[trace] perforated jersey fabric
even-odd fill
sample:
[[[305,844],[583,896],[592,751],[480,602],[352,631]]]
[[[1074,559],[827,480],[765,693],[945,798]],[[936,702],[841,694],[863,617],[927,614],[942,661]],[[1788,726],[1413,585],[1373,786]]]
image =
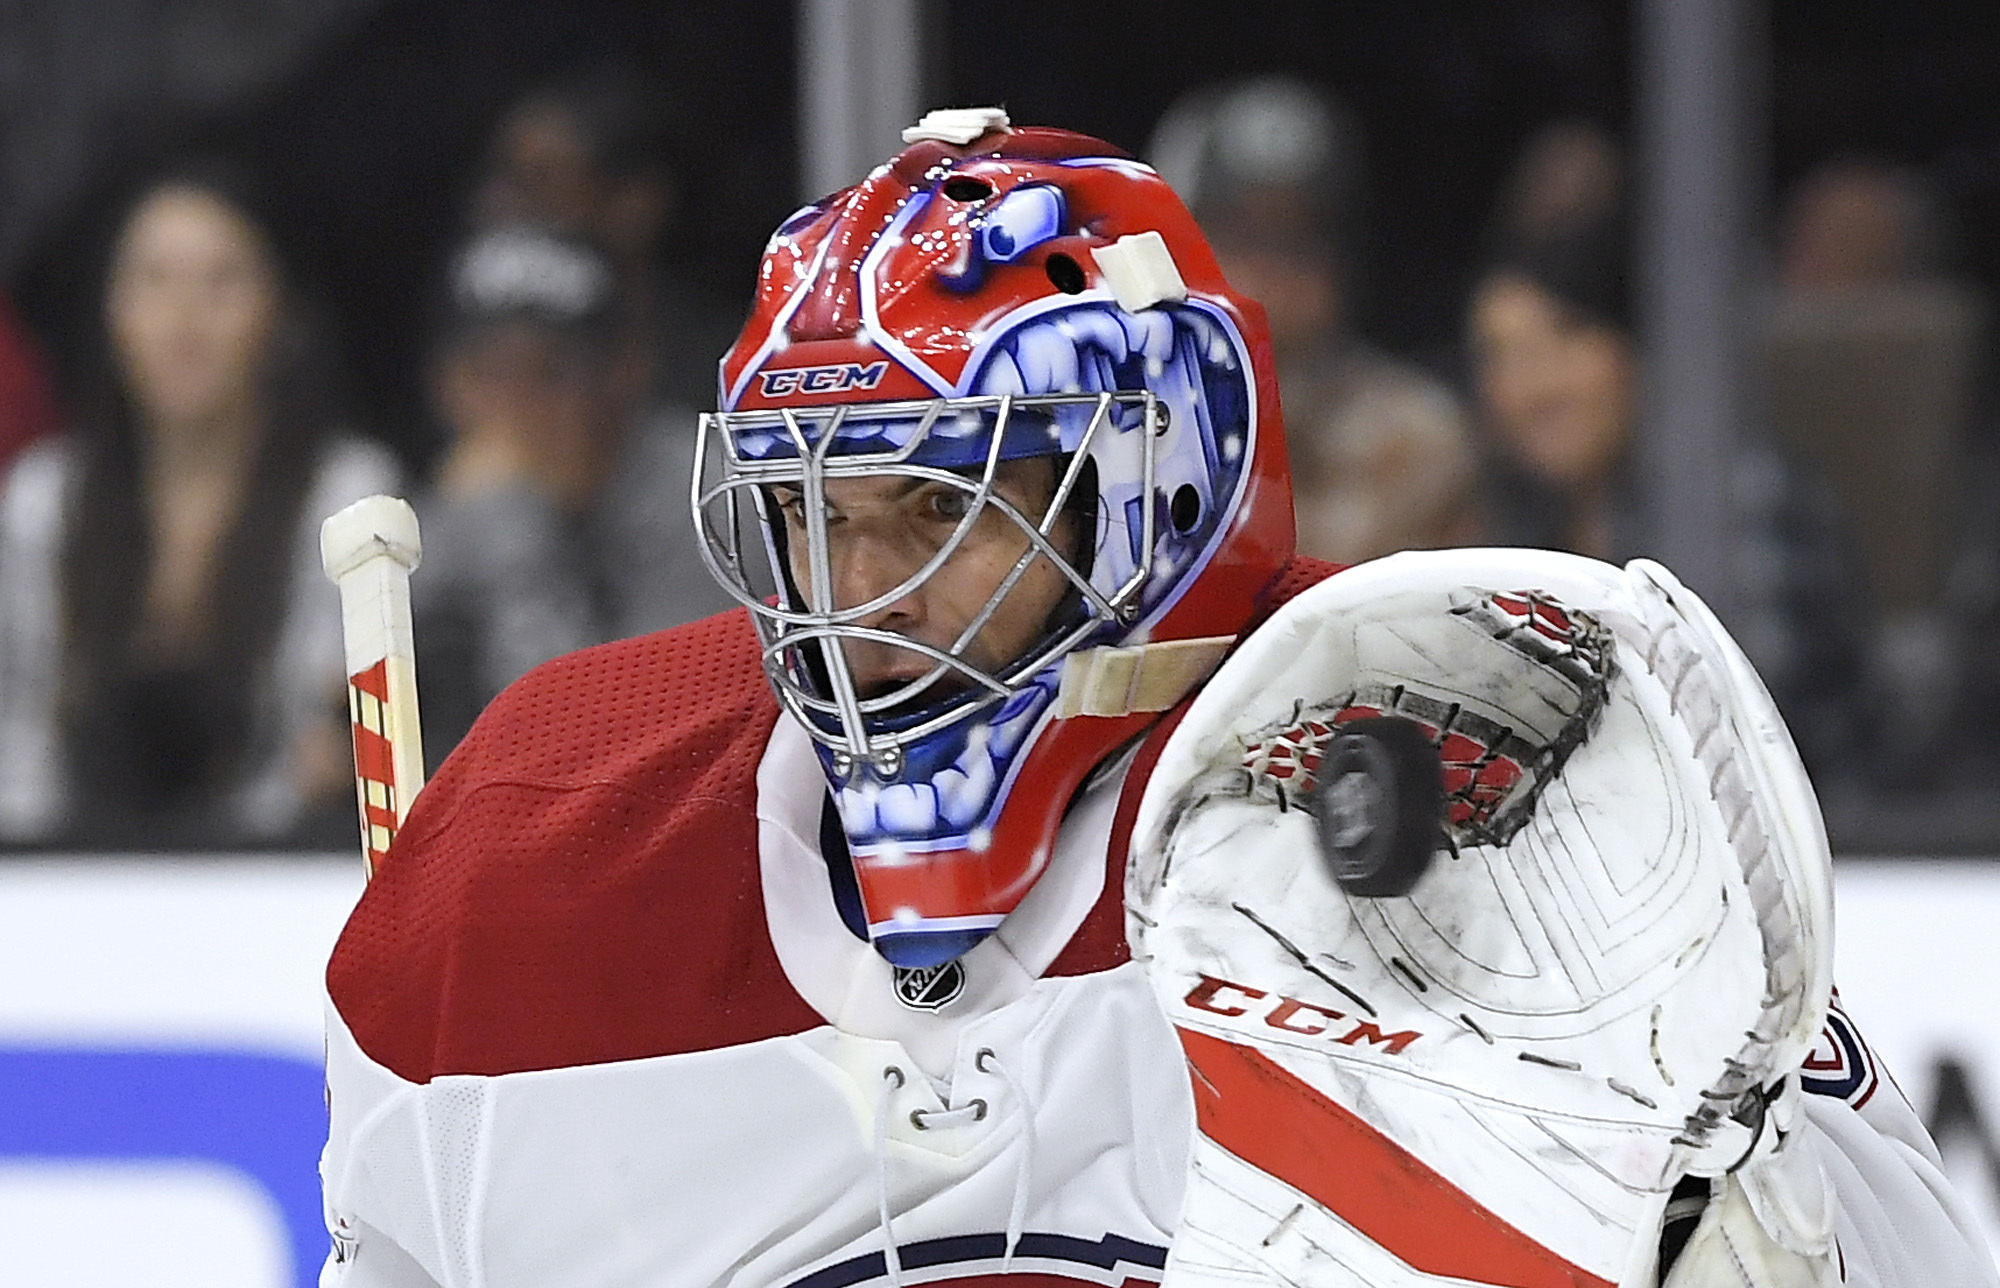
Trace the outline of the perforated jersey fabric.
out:
[[[328,993],[364,1052],[398,1075],[418,1084],[448,1074],[497,1074],[707,1050],[804,1031],[822,1021],[786,982],[769,942],[758,878],[754,776],[778,712],[760,667],[757,639],[739,609],[664,632],[583,650],[540,666],[501,694],[418,797],[394,848],[345,928],[328,967]],[[1061,976],[1110,969],[1127,959],[1117,879],[1048,972]],[[1295,559],[1266,593],[1267,611],[1335,570],[1333,565]],[[1122,844],[1107,859],[1122,874]]]
[[[757,881],[753,773],[778,711],[763,678],[748,615],[736,612],[557,658],[504,691],[419,796],[389,858],[356,907],[328,965],[329,995],[369,1055],[411,1082],[457,1073],[495,1074],[698,1050],[803,1030],[820,1022],[786,984],[768,945]]]

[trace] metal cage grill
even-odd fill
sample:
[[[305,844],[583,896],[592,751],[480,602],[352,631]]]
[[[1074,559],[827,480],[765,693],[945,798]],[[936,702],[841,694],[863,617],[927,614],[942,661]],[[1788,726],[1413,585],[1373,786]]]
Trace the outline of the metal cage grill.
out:
[[[905,749],[979,706],[1003,701],[1063,654],[1106,625],[1132,621],[1152,570],[1157,516],[1152,505],[1139,507],[1132,570],[1112,585],[1095,553],[1122,519],[1096,509],[1096,532],[1084,533],[1085,567],[1050,539],[1053,529],[1078,495],[1089,461],[1107,453],[1136,451],[1141,495],[1152,493],[1157,439],[1167,425],[1167,407],[1148,391],[1085,394],[1011,395],[710,413],[701,417],[692,499],[702,556],[723,587],[750,611],[762,641],[765,666],[786,709],[837,758],[867,758],[886,774],[895,772]],[[904,476],[964,493],[966,510],[949,536],[897,585],[857,605],[835,604],[826,488],[831,480]],[[1025,539],[1025,549],[949,646],[939,647],[864,623],[944,573],[984,514],[1002,515]],[[1050,561],[1064,579],[1077,610],[999,671],[979,667],[966,653],[1039,557]],[[925,673],[882,694],[861,695],[845,649],[859,640],[921,654],[929,664]],[[1054,491],[1040,514],[1028,514],[995,489],[996,474],[1005,460],[1052,456],[1061,464]],[[773,499],[780,487],[798,493],[805,548],[795,551]]]

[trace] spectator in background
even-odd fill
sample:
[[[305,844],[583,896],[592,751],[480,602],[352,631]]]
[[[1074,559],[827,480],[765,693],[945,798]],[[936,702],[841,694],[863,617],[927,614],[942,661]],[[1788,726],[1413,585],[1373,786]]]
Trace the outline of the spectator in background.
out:
[[[1622,157],[1617,143],[1597,125],[1581,120],[1566,120],[1547,125],[1531,136],[1505,182],[1492,235],[1501,243],[1533,244],[1576,233],[1617,218],[1622,202]]]
[[[664,261],[665,238],[680,205],[681,187],[673,117],[658,89],[631,67],[614,63],[584,66],[527,93],[506,111],[495,129],[473,203],[473,223],[482,227],[530,223],[591,243],[608,257],[616,280],[622,339],[645,365],[645,398],[651,404],[687,408],[713,405],[717,358],[733,340],[739,318],[719,315],[667,271]]]
[[[498,689],[540,661],[578,647],[671,626],[729,607],[696,553],[688,506],[698,407],[714,406],[716,358],[734,338],[735,320],[716,317],[665,268],[664,242],[680,199],[673,123],[661,93],[630,66],[610,62],[576,69],[520,97],[497,123],[470,210],[474,236],[455,261],[431,372],[432,403],[450,439],[426,513],[426,566],[419,584],[419,637],[425,656],[426,755],[437,764]],[[535,273],[573,259],[593,285],[588,302],[469,296],[485,262]],[[485,357],[505,344],[563,352],[589,378],[560,397],[522,368],[510,385]],[[562,441],[582,435],[589,446],[551,472],[535,464],[563,454]],[[586,436],[563,421],[593,425]]]
[[[646,372],[625,337],[612,264],[587,243],[525,224],[477,232],[454,258],[429,378],[433,401],[450,437],[433,488],[418,506],[425,538],[425,565],[413,583],[427,757],[440,762],[490,698],[533,666],[576,648],[671,626],[728,606],[696,551],[689,508],[692,443],[683,427],[658,414],[635,416]]]
[[[1782,290],[1812,293],[1850,291],[1936,278],[1943,273],[1947,237],[1940,199],[1929,182],[1915,169],[1857,158],[1829,162],[1810,171],[1788,194],[1781,221],[1776,273]]]
[[[1769,405],[1779,440],[1819,469],[1838,493],[1860,536],[1864,582],[1880,614],[1872,644],[1872,680],[1885,713],[1876,742],[1887,779],[1917,786],[1949,766],[1943,741],[1967,693],[1994,692],[1999,674],[1981,652],[1966,647],[1970,624],[2000,617],[2000,509],[1990,501],[1996,464],[1971,433],[1976,389],[1986,368],[1986,301],[1979,289],[1947,270],[1948,221],[1935,186],[1918,170],[1858,158],[1818,166],[1795,184],[1784,202],[1776,247],[1776,291],[1769,329]],[[1983,715],[1973,745],[1986,744]]]
[[[54,392],[40,351],[23,327],[9,302],[0,297],[0,469],[4,469],[29,444],[56,430],[59,420]]]
[[[103,285],[104,373],[73,433],[31,445],[12,466],[0,491],[0,833],[8,841],[152,849],[335,840],[353,827],[338,603],[318,569],[317,530],[324,515],[369,492],[393,489],[397,472],[388,454],[343,432],[326,357],[287,278],[249,185],[223,162],[190,162],[144,185],[121,219]]]
[[[1541,236],[1509,237],[1489,260],[1473,292],[1468,320],[1473,391],[1487,455],[1479,495],[1483,537],[1503,543],[1566,549],[1608,560],[1635,547],[1642,518],[1628,451],[1636,412],[1637,359],[1630,326],[1625,232],[1614,213],[1582,225],[1568,224]]]
[[[1266,307],[1274,346],[1293,470],[1300,553],[1349,563],[1403,549],[1458,544],[1469,535],[1467,504],[1475,457],[1458,402],[1442,383],[1371,348],[1354,330],[1355,267],[1361,251],[1362,159],[1357,126],[1345,108],[1304,83],[1285,77],[1261,77],[1198,91],[1172,105],[1157,126],[1148,154],[1200,221],[1231,283]]]
[[[1640,362],[1631,319],[1627,222],[1619,195],[1616,147],[1600,134],[1593,143],[1566,124],[1564,141],[1535,140],[1508,190],[1489,259],[1470,296],[1467,331],[1476,415],[1486,458],[1480,481],[1481,538],[1494,543],[1562,548],[1618,563],[1643,553],[1639,481],[1632,461]],[[1729,625],[1773,690],[1808,760],[1826,768],[1851,746],[1861,730],[1865,602],[1836,506],[1829,495],[1766,441],[1741,443],[1728,485],[1738,505],[1739,607]],[[1578,174],[1575,165],[1550,166],[1550,158],[1565,154],[1595,167],[1608,156],[1614,164],[1590,183],[1569,185],[1576,201],[1523,201],[1537,174]],[[1540,213],[1530,221],[1513,220],[1524,207]]]

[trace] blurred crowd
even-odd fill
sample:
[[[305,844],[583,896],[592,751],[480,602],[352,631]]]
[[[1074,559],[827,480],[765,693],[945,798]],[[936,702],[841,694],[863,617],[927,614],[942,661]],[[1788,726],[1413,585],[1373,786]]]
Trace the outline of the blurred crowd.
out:
[[[428,297],[423,379],[440,449],[420,466],[389,452],[357,417],[330,334],[253,177],[220,156],[178,156],[130,187],[96,278],[100,324],[89,377],[57,393],[24,329],[0,309],[0,845],[107,849],[340,847],[351,842],[353,811],[337,601],[317,568],[318,523],[348,501],[381,490],[414,497],[426,546],[414,589],[426,750],[435,766],[497,691],[537,663],[588,644],[668,627],[727,607],[695,552],[687,491],[696,424],[722,342],[661,264],[678,190],[658,101],[631,72],[592,68],[533,90],[499,117]],[[1464,287],[1461,340],[1450,352],[1392,355],[1361,333],[1370,281],[1367,153],[1355,114],[1322,87],[1268,76],[1192,90],[1161,117],[1146,154],[1196,213],[1232,282],[1268,311],[1293,462],[1301,552],[1346,563],[1417,547],[1524,543],[1620,560],[1646,553],[1646,488],[1637,461],[1644,355],[1634,320],[1631,180],[1620,140],[1591,122],[1554,121],[1526,141],[1493,205],[1477,275]],[[1796,183],[1782,203],[1756,370],[1764,378],[1725,485],[1734,507],[1734,630],[1766,678],[1817,775],[1879,793],[1923,790],[1979,761],[1984,723],[2000,704],[2000,654],[1980,644],[2000,620],[2000,509],[1989,486],[1986,300],[1954,271],[1951,212],[1920,171],[1838,157]]]

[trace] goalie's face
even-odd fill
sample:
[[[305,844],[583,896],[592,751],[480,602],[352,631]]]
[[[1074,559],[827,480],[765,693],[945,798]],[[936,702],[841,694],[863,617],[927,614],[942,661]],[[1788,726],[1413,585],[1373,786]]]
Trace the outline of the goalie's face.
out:
[[[1070,583],[1053,561],[1037,552],[1017,571],[1034,546],[1024,528],[991,503],[972,514],[973,493],[932,479],[890,473],[884,476],[829,479],[824,485],[826,574],[834,610],[852,609],[903,591],[855,623],[947,653],[988,674],[1001,674],[1046,636]],[[863,699],[882,697],[915,683],[935,670],[934,655],[871,636],[840,643],[856,690]],[[1036,457],[997,463],[992,479],[992,495],[1039,526],[1058,491],[1056,459]],[[779,486],[772,493],[786,529],[788,561],[793,579],[808,600],[816,597],[807,505],[803,489]],[[909,698],[926,706],[968,686],[962,672],[947,672]],[[1074,552],[1078,539],[1076,516],[1060,512],[1047,530],[1052,546]],[[917,575],[968,522],[969,526],[945,560],[927,578]]]

